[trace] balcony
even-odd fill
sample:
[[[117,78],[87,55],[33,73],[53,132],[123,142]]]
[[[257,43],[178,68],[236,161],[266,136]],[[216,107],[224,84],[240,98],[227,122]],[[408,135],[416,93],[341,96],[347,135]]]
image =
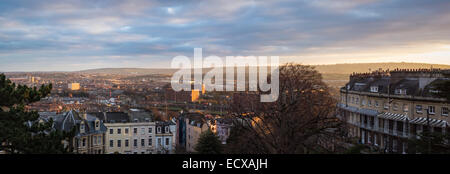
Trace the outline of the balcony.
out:
[[[384,130],[384,127],[378,127],[378,131],[380,132],[384,132],[385,128]]]
[[[409,137],[408,132],[401,131],[397,130],[396,133],[397,136],[404,137],[408,137],[408,135]]]

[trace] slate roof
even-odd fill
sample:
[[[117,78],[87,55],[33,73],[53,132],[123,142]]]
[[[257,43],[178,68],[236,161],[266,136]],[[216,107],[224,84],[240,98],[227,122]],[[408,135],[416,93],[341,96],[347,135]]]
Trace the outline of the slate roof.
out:
[[[433,85],[440,82],[450,80],[450,78],[446,77],[429,77],[430,82],[424,79],[429,78],[425,76],[419,77],[407,77],[409,76],[400,77],[404,79],[392,79],[393,77],[385,75],[383,76],[375,75],[371,76],[367,74],[360,75],[362,76],[352,75],[350,78],[352,79],[341,89],[345,90],[363,92],[371,92],[370,90],[372,86],[378,86],[378,93],[396,95],[400,95],[395,93],[397,89],[406,89],[406,95],[419,96],[426,97],[430,97],[434,96],[432,92],[429,92],[433,89]],[[424,82],[428,84],[421,88],[420,83],[424,83]],[[442,72],[447,72],[446,70]]]
[[[128,114],[123,112],[104,112],[106,113],[100,112],[96,112],[98,113],[88,113],[91,115],[101,120],[105,123],[125,123],[130,122],[130,118]]]
[[[102,121],[101,121],[93,115],[87,114],[85,119],[83,115],[81,115],[75,111],[72,110],[67,112],[56,117],[54,124],[55,129],[67,132],[71,131],[74,128],[76,128],[76,136],[80,136],[90,134],[96,134],[103,133],[107,130]],[[79,127],[82,122],[86,123],[85,124],[85,133],[80,133]],[[95,130],[95,123],[96,119],[100,121],[100,128],[99,130]]]

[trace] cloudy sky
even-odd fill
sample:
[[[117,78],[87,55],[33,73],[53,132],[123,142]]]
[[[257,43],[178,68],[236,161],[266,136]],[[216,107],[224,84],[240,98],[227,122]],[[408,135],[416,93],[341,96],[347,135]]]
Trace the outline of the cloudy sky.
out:
[[[418,62],[450,64],[450,1],[446,0],[286,0],[242,1],[220,0],[211,1],[191,0],[173,1],[169,0],[153,1],[136,0],[124,1],[91,0],[83,1],[43,0],[1,0],[0,5],[0,71],[59,71],[114,67],[167,68],[174,56],[180,55],[193,56],[193,47],[203,48],[203,55],[232,56],[261,56],[280,56],[282,62],[293,61],[305,64],[323,64],[369,62]]]

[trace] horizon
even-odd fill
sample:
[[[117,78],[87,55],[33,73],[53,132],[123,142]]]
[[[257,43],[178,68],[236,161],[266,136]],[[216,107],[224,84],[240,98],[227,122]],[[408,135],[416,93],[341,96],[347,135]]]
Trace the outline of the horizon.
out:
[[[0,73],[72,73],[90,71],[100,70],[111,69],[129,69],[150,70],[178,70],[181,68],[173,68],[169,67],[165,68],[149,68],[129,67],[107,67],[103,68],[85,69],[78,70],[66,71],[1,71],[0,69]],[[432,63],[412,62],[370,62],[366,63],[344,63],[324,64],[304,64],[298,63],[302,65],[317,67],[318,66],[329,66],[348,65],[369,64],[418,64],[429,65],[434,66],[432,65],[445,66],[450,66],[450,64],[438,64]],[[284,64],[280,64],[281,67]],[[205,69],[209,69],[207,68],[202,68]],[[227,66],[222,66],[225,67]]]
[[[136,0],[111,2],[107,3],[99,1],[56,1],[52,0],[34,1],[6,0],[0,4],[0,72],[73,71],[106,68],[123,68],[127,67],[144,68],[170,67],[172,58],[181,54],[191,58],[195,48],[203,48],[204,56],[215,55],[220,57],[231,56],[280,56],[280,64],[291,62],[314,65],[350,63],[397,62],[425,62],[431,64],[450,64],[450,33],[446,28],[450,27],[450,2],[442,0],[423,1],[419,0],[401,0],[397,1],[375,0],[327,0],[305,1],[286,0],[265,2],[252,1],[236,1],[231,5],[224,0],[216,1],[190,1],[176,2]]]

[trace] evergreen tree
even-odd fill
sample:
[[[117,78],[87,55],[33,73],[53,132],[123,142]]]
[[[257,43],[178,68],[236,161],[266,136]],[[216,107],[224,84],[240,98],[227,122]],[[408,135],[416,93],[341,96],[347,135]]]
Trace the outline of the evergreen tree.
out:
[[[31,103],[36,102],[45,97],[51,92],[52,85],[43,85],[38,89],[35,87],[31,88],[24,85],[16,85],[6,78],[4,74],[0,74],[0,150],[12,154],[16,153],[23,154],[49,154],[64,153],[68,152],[68,148],[64,147],[63,140],[70,141],[71,137],[73,137],[73,133],[65,133],[53,130],[52,128],[53,120],[50,120],[42,122],[39,119],[39,114],[35,111],[30,112],[25,110],[25,106]]]
[[[410,139],[408,144],[410,153],[432,154],[449,154],[450,152],[450,146],[449,142],[450,140],[450,136],[449,134],[445,134],[434,132],[424,132],[420,134],[419,133],[419,138],[411,139]]]
[[[218,136],[215,135],[211,130],[207,130],[201,134],[195,149],[199,154],[221,154],[223,148]]]

